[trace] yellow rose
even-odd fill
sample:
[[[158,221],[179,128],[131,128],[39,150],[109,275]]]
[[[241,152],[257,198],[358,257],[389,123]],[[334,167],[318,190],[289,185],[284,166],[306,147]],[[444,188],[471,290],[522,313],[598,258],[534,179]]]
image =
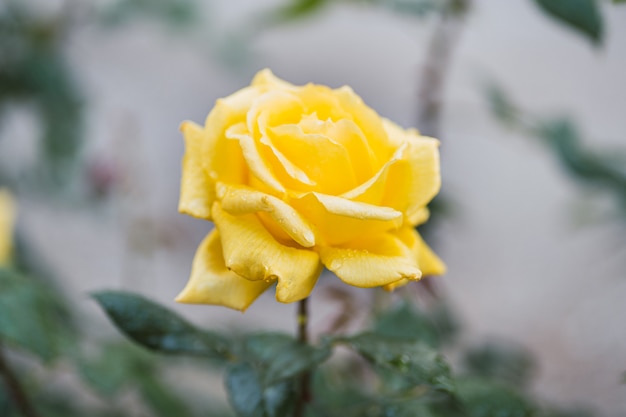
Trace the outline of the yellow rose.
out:
[[[196,217],[214,221],[216,227],[201,244],[194,258],[190,280],[178,298],[178,302],[216,304],[243,311],[276,280],[276,300],[286,303],[298,301],[309,296],[324,266],[348,284],[359,287],[383,286],[389,290],[427,274],[442,274],[446,268],[413,228],[428,219],[427,203],[437,194],[440,187],[438,140],[421,136],[416,130],[405,130],[374,112],[348,87],[333,89],[318,85],[295,86],[277,78],[267,69],[257,74],[250,86],[216,102],[203,127],[188,121],[181,125],[186,144],[183,166],[179,211]]]
[[[12,252],[13,230],[16,214],[15,203],[10,193],[6,190],[0,188],[0,267],[6,266],[10,261]]]

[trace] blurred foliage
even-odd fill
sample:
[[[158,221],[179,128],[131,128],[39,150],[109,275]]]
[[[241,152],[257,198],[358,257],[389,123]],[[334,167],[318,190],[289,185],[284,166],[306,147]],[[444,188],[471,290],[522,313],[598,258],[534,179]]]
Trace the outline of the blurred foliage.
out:
[[[145,409],[148,415],[165,417],[205,415],[208,408],[215,417],[231,415],[221,405],[207,404],[207,394],[194,397],[192,392],[182,396],[176,387],[166,381],[170,368],[185,369],[185,364],[166,362],[126,341],[108,341],[89,335],[95,331],[85,332],[65,297],[50,282],[50,274],[39,275],[38,271],[46,270],[32,254],[32,248],[19,238],[13,267],[0,268],[0,359],[9,371],[0,366],[0,416],[11,417],[21,415],[14,398],[15,383],[8,383],[6,372],[10,372],[37,412],[44,416],[137,416],[124,399],[134,392],[136,406]],[[73,375],[81,383],[64,385],[56,383],[60,372]],[[169,323],[168,331],[174,331],[177,322]],[[87,393],[97,401],[83,401]],[[197,406],[189,406],[190,398]],[[169,346],[166,340],[163,346]]]
[[[524,388],[528,387],[535,372],[536,368],[534,360],[531,354],[521,346],[515,344],[507,341],[488,341],[483,345],[468,349],[464,354],[463,361],[463,366],[469,373],[489,379],[499,381],[510,386],[520,388]]]
[[[120,330],[141,346],[160,353],[203,356],[226,369],[225,384],[231,405],[239,417],[280,417],[293,415],[295,398],[299,395],[301,377],[306,374],[312,375],[312,397],[303,415],[310,417],[404,416],[461,417],[548,417],[585,415],[557,409],[543,408],[530,394],[527,389],[534,370],[534,361],[525,350],[515,344],[499,342],[468,349],[454,345],[459,328],[447,307],[437,303],[426,311],[419,310],[409,303],[402,303],[377,315],[369,331],[351,336],[324,336],[317,345],[304,344],[288,335],[277,333],[261,333],[233,336],[197,328],[176,314],[140,296],[122,292],[96,293],[95,298]],[[460,350],[464,359],[461,372],[454,373],[439,351],[445,347]],[[332,354],[338,346],[350,348],[353,354],[340,360]],[[210,335],[210,340],[220,340],[217,345],[204,342],[205,335]]]
[[[63,42],[67,23],[62,17],[46,18],[38,15],[17,2],[9,1],[0,10],[0,119],[12,103],[21,103],[32,105],[41,123],[42,134],[39,158],[34,169],[37,179],[51,185],[57,185],[69,179],[73,169],[73,163],[79,154],[83,140],[82,98],[63,52]]]
[[[189,29],[199,19],[198,6],[194,0],[119,0],[99,6],[95,4],[73,4],[68,1],[52,13],[42,13],[29,1],[5,0],[0,8],[0,126],[8,111],[18,106],[34,113],[41,134],[38,142],[36,159],[31,166],[19,167],[17,172],[9,172],[0,165],[0,183],[12,183],[15,188],[27,184],[34,188],[55,191],[71,182],[90,177],[81,175],[85,168],[81,162],[82,150],[85,139],[85,109],[86,103],[82,89],[76,78],[75,70],[67,57],[67,40],[76,33],[76,28],[89,23],[99,24],[110,29],[142,19],[155,19],[175,28]],[[20,141],[24,139],[17,137],[0,137],[0,140]]]
[[[548,150],[553,154],[563,168],[570,176],[581,184],[593,186],[595,190],[601,190],[615,197],[621,214],[626,217],[626,149],[621,149],[609,151],[600,151],[592,149],[585,145],[583,138],[576,124],[572,119],[565,117],[559,117],[547,118],[543,116],[536,116],[519,108],[507,95],[502,88],[493,83],[488,86],[486,93],[491,110],[494,115],[500,122],[529,136],[537,139]]]
[[[198,8],[195,0],[117,0],[106,6],[99,12],[99,20],[102,24],[115,26],[127,23],[138,18],[153,18],[168,24],[174,28],[181,29],[186,28],[197,22],[198,16]]]
[[[599,4],[597,0],[535,0],[535,3],[549,16],[553,18],[557,21],[565,24],[576,30],[583,35],[588,37],[594,44],[602,44],[604,32],[603,25],[603,21]]]

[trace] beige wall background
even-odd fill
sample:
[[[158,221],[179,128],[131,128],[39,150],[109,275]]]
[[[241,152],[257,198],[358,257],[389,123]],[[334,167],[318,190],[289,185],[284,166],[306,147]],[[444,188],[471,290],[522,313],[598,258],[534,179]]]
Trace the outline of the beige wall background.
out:
[[[577,211],[597,195],[581,191],[539,144],[499,127],[488,114],[480,82],[493,76],[524,106],[537,112],[572,114],[582,126],[591,147],[626,146],[626,7],[606,6],[606,45],[596,49],[575,33],[548,20],[530,0],[477,0],[454,58],[446,91],[442,131],[443,192],[455,203],[456,211],[437,231],[434,243],[450,272],[440,280],[466,325],[466,343],[491,335],[513,338],[533,350],[541,365],[534,391],[553,402],[591,404],[605,416],[616,417],[626,414],[626,386],[619,381],[626,368],[626,230],[623,222],[602,221],[581,226]],[[415,122],[417,82],[433,23],[365,7],[333,6],[310,19],[265,31],[249,40],[248,53],[228,56],[242,60],[239,66],[225,66],[223,56],[249,18],[277,1],[241,1],[215,0],[206,6],[206,27],[193,40],[148,23],[111,33],[87,25],[69,40],[68,54],[87,93],[89,138],[87,154],[111,160],[124,175],[114,197],[95,210],[32,199],[23,200],[20,224],[58,274],[80,308],[94,315],[101,314],[86,293],[102,288],[123,288],[138,291],[184,313],[190,320],[217,328],[249,326],[293,331],[293,305],[279,305],[268,292],[244,314],[210,306],[176,306],[172,300],[186,282],[195,248],[212,225],[176,214],[177,198],[183,142],[177,126],[186,119],[202,122],[216,99],[247,85],[255,71],[268,66],[279,76],[295,83],[315,82],[335,86],[349,84],[379,113],[409,127]],[[335,285],[336,278],[326,277],[313,297],[313,330],[320,332],[337,307],[324,298],[324,287]],[[17,115],[6,129],[19,135],[32,135],[27,118]],[[365,311],[369,292],[354,290]]]

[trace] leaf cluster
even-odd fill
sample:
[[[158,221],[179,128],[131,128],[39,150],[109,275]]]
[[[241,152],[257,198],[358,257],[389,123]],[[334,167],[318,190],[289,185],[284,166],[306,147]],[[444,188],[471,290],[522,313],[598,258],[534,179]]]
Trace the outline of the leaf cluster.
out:
[[[486,90],[487,99],[492,113],[500,122],[529,136],[537,139],[558,161],[563,169],[575,180],[582,185],[592,186],[596,190],[602,190],[614,197],[620,207],[620,212],[626,217],[626,149],[608,151],[592,149],[586,145],[579,127],[570,117],[546,117],[534,115],[522,109],[495,83],[491,83]]]
[[[163,360],[126,341],[108,341],[96,340],[81,329],[67,299],[52,283],[53,278],[37,261],[23,240],[18,240],[14,266],[0,268],[0,358],[26,395],[28,401],[44,416],[84,416],[121,417],[133,415],[122,399],[132,392],[138,404],[153,416],[198,416],[197,408],[189,405],[189,398],[180,395],[177,389],[165,381],[168,369]],[[5,381],[4,367],[0,371],[0,415],[7,417],[19,417],[12,391]],[[80,384],[67,386],[55,383],[59,372],[71,373]],[[213,416],[227,415],[221,406],[212,405]],[[98,400],[90,402],[82,401],[88,392]],[[209,404],[201,404],[205,412]]]
[[[0,9],[0,122],[10,104],[21,103],[31,107],[40,122],[42,134],[40,141],[39,154],[35,175],[42,181],[56,184],[67,180],[72,168],[72,163],[78,156],[81,148],[83,128],[82,97],[64,53],[62,44],[66,22],[62,19],[44,19],[19,3],[11,1]]]
[[[277,333],[261,333],[230,336],[198,328],[175,313],[141,296],[123,292],[103,292],[93,295],[118,328],[137,344],[161,354],[201,356],[225,369],[225,385],[231,405],[239,417],[277,417],[293,415],[296,400],[301,394],[303,380],[312,377],[312,395],[306,409],[306,416],[348,417],[355,416],[465,416],[474,417],[505,416],[518,417],[572,415],[561,411],[557,414],[542,409],[530,397],[526,390],[534,369],[534,362],[528,353],[518,346],[502,343],[492,343],[465,351],[462,370],[455,375],[439,350],[454,343],[458,327],[446,305],[437,305],[427,312],[419,311],[406,302],[378,315],[369,331],[351,336],[325,336],[318,345],[303,344],[289,335]],[[340,347],[347,348],[352,352],[347,358],[332,354]]]
[[[268,13],[265,20],[271,23],[284,23],[308,17],[321,11],[326,7],[334,4],[343,3],[372,6],[389,10],[402,15],[422,18],[434,15],[447,16],[463,16],[471,9],[472,0],[330,0],[290,0]],[[534,4],[547,16],[559,24],[569,28],[588,39],[595,45],[601,45],[603,41],[605,32],[601,6],[599,0],[533,0]],[[613,0],[615,4],[624,3],[624,0]]]

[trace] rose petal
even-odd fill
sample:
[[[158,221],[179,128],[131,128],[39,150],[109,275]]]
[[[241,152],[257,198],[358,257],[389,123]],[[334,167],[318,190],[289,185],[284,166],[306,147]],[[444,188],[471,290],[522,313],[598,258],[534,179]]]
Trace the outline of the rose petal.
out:
[[[240,186],[217,183],[217,195],[221,202],[222,209],[233,215],[248,214],[260,212],[267,212],[278,226],[290,237],[299,244],[305,247],[311,247],[315,245],[315,236],[310,226],[304,218],[293,208],[283,201],[275,197],[262,192],[244,186]]]
[[[401,226],[403,219],[402,213],[387,207],[381,207],[363,203],[355,202],[339,197],[316,193],[304,193],[293,197],[289,202],[315,229],[318,244],[331,245],[338,245],[353,240],[362,236],[369,236],[396,229]]]
[[[409,227],[405,227],[394,233],[411,251],[416,259],[423,276],[442,275],[446,273],[446,266],[441,260],[423,240],[417,231]],[[383,288],[390,291],[411,281],[404,279],[387,285]]]
[[[301,99],[305,107],[305,112],[302,114],[310,114],[315,113],[320,120],[338,121],[346,118],[351,119],[351,114],[345,111],[340,100],[337,96],[336,91],[326,86],[313,84],[308,84],[298,88],[298,95]]]
[[[280,195],[285,192],[285,188],[276,177],[272,169],[266,160],[261,155],[257,144],[248,131],[245,123],[239,123],[230,127],[226,132],[226,137],[232,140],[236,140],[239,144],[250,171],[257,179],[274,192]]]
[[[342,195],[342,197],[352,200],[371,204],[390,207],[406,214],[406,220],[413,225],[419,224],[424,215],[422,211],[428,203],[438,193],[441,183],[439,165],[438,140],[417,135],[416,130],[404,131],[406,143],[398,148],[395,153],[385,165],[368,181]]]
[[[390,140],[387,132],[382,123],[381,118],[374,110],[367,106],[359,96],[348,86],[345,86],[332,91],[339,101],[341,107],[345,113],[350,115],[350,119],[354,121],[367,139],[369,145],[378,160],[377,166],[383,165],[385,161],[389,160],[399,145],[400,144]]]
[[[382,200],[381,205],[392,207],[407,214],[409,220],[415,218],[417,212],[427,205],[438,192],[441,185],[439,158],[439,141],[432,138],[421,136],[414,130],[403,131],[407,145],[400,161],[391,166],[386,180],[389,185]],[[385,125],[390,131],[390,135],[399,135],[397,126],[386,120]]]
[[[264,281],[250,281],[227,269],[224,262],[220,237],[217,230],[213,230],[203,241],[200,245],[193,260],[191,275],[190,279],[184,289],[177,297],[175,301],[183,303],[220,305],[238,310],[245,311],[252,302],[272,284]]]
[[[330,194],[338,194],[355,186],[356,182],[349,153],[344,146],[335,141],[335,136],[320,134],[305,134],[299,125],[287,124],[270,129],[268,140],[290,160],[295,161],[309,179],[311,185],[316,185],[315,189]],[[307,190],[312,189],[308,186]]]
[[[387,187],[391,186],[387,180],[390,170],[397,162],[401,160],[407,145],[404,145],[399,148],[396,151],[388,161],[380,168],[376,174],[360,185],[342,194],[341,197],[355,201],[372,204],[379,205],[385,194]]]
[[[253,79],[251,85],[255,87],[270,89],[283,89],[287,90],[295,88],[294,85],[279,78],[274,75],[271,70],[266,68],[258,72]]]
[[[318,254],[312,251],[304,249],[298,249],[280,244],[264,227],[255,215],[247,215],[233,216],[221,209],[219,203],[214,203],[213,210],[216,226],[221,233],[225,263],[228,268],[245,278],[252,280],[278,281],[276,297],[279,302],[293,302],[308,297],[318,278],[322,268]]]
[[[202,152],[203,143],[206,138],[206,133],[203,128],[191,122],[183,122],[180,128],[184,136],[185,142],[185,152],[182,163],[182,169],[181,190],[179,204],[178,208],[181,213],[185,213],[195,217],[209,219],[211,218],[210,209],[215,199],[215,193],[210,179],[204,169],[204,156]]]
[[[414,226],[420,225],[424,223],[429,219],[430,215],[430,210],[426,207],[421,208],[415,211],[409,216],[407,216],[407,223]]]
[[[13,229],[17,213],[15,201],[9,192],[0,188],[0,267],[7,264],[10,261],[13,244]]]
[[[235,143],[225,139],[225,130],[227,126],[244,120],[246,103],[250,102],[257,93],[252,88],[247,88],[224,99],[218,99],[215,106],[209,114],[203,128],[191,122],[182,122],[181,129],[185,139],[186,148],[183,160],[183,167],[179,207],[180,211],[200,218],[211,219],[210,209],[215,199],[214,184],[214,179],[237,183],[244,181],[248,174],[240,147]]]
[[[354,286],[367,288],[386,285],[404,279],[419,280],[421,276],[416,260],[410,250],[402,242],[399,238],[391,234],[381,234],[381,235],[363,238],[338,247],[320,247],[319,252],[323,264],[343,281]]]

